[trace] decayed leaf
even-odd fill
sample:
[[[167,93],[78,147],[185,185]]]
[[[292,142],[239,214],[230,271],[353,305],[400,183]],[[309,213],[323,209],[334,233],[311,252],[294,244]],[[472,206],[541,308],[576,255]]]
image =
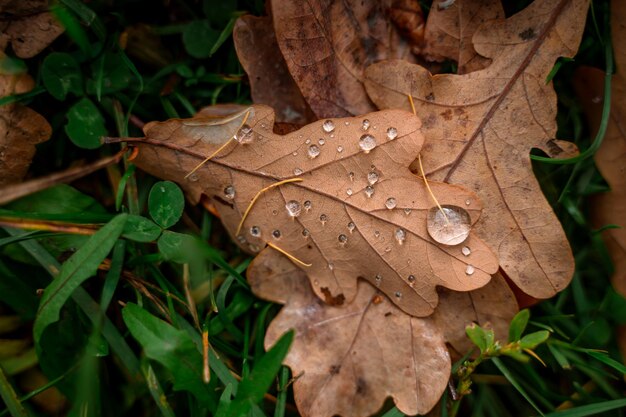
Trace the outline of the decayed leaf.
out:
[[[427,318],[411,317],[399,309],[383,294],[367,283],[360,281],[355,301],[345,306],[329,306],[321,302],[312,292],[305,273],[267,248],[253,262],[248,269],[248,279],[255,295],[285,305],[268,329],[265,340],[266,347],[271,346],[282,334],[293,328],[296,336],[286,360],[296,378],[294,385],[295,400],[301,414],[306,417],[321,417],[339,415],[345,417],[370,415],[379,409],[387,397],[391,397],[402,412],[410,415],[426,413],[436,404],[446,386],[450,376],[450,358],[445,345],[446,340],[464,355],[471,347],[465,336],[465,326],[475,320],[484,326],[490,320],[496,328],[496,334],[506,338],[507,324],[516,312],[514,299],[501,277],[497,277],[481,290],[465,293],[445,291],[434,314]]]
[[[267,244],[272,244],[311,266],[304,267],[318,296],[333,304],[349,303],[357,293],[357,278],[362,278],[377,286],[403,310],[415,316],[430,315],[437,303],[437,285],[463,292],[484,286],[497,269],[497,260],[485,244],[472,233],[462,245],[442,246],[429,237],[426,227],[427,214],[435,205],[422,181],[409,171],[408,165],[419,152],[423,141],[419,118],[403,111],[394,110],[372,113],[359,118],[334,119],[316,122],[284,136],[273,134],[274,112],[265,106],[254,106],[238,117],[248,119],[236,135],[242,143],[231,142],[195,173],[184,179],[199,162],[215,152],[220,145],[215,143],[227,139],[224,126],[211,125],[201,116],[191,119],[149,123],[144,129],[147,138],[139,140],[143,149],[136,161],[141,168],[157,176],[180,183],[193,202],[198,202],[203,194],[211,198],[227,229],[245,250],[256,253]],[[474,224],[480,213],[480,202],[474,194],[457,186],[431,182],[430,187],[440,203],[465,208]],[[236,233],[237,227],[250,203],[260,191],[280,181],[297,179],[301,182],[288,182],[261,193],[246,218],[240,233]]]
[[[65,30],[49,11],[48,0],[2,0],[0,4],[0,13],[4,16],[0,23],[0,50],[5,50],[10,42],[16,56],[22,58],[30,58],[38,54],[61,34]]]
[[[47,121],[38,113],[29,108],[17,103],[0,106],[0,187],[21,181],[27,171],[35,152],[35,145],[49,139],[51,132],[51,128]],[[0,97],[27,92],[33,88],[34,84],[32,78],[26,74],[17,75],[0,75]]]
[[[233,38],[238,57],[249,78],[252,100],[257,104],[265,104],[275,109],[277,122],[293,123],[302,125],[314,120],[316,120],[292,77],[282,56],[274,34],[271,17],[258,17],[247,15],[238,19],[233,30]]]
[[[272,0],[271,4],[276,38],[288,67],[300,90],[317,117],[338,117],[362,114],[375,110],[362,85],[364,69],[370,64],[383,59],[400,58],[412,60],[410,49],[389,19],[382,2],[375,0],[353,0],[338,2],[283,0]]]
[[[485,205],[485,215],[475,230],[498,254],[501,267],[515,284],[528,294],[537,298],[549,297],[565,287],[572,277],[574,265],[570,247],[558,220],[543,196],[532,171],[529,150],[534,147],[540,148],[553,157],[571,156],[576,152],[574,144],[553,139],[556,132],[556,96],[551,85],[546,83],[546,78],[558,56],[573,56],[582,34],[588,4],[588,0],[537,0],[521,12],[505,20],[497,20],[483,26],[473,37],[474,45],[478,53],[493,60],[487,69],[464,75],[431,75],[421,67],[400,61],[385,62],[368,67],[366,86],[371,97],[382,108],[409,108],[407,93],[412,95],[418,114],[424,121],[423,132],[427,139],[424,161],[429,178],[462,185],[476,191]]]
[[[463,74],[482,69],[489,65],[490,60],[478,54],[475,50],[472,43],[472,36],[481,24],[489,20],[505,18],[504,12],[500,0],[457,0],[447,7],[438,7],[435,2],[428,16],[425,33],[425,47],[423,53],[429,60],[441,61],[445,59],[455,60],[458,64],[458,73]]]

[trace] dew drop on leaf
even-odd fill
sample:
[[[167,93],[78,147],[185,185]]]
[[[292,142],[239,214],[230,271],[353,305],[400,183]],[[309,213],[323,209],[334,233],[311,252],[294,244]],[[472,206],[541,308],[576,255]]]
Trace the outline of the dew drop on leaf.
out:
[[[404,229],[400,228],[397,228],[395,232],[395,238],[398,242],[401,246],[406,238],[406,233]]]
[[[328,220],[328,216],[325,214],[321,214],[319,218],[319,219],[323,226],[324,224],[325,226],[325,224]]]
[[[394,127],[389,127],[386,132],[387,138],[390,140],[392,140],[396,138],[397,136],[397,129]]]
[[[369,153],[370,151],[376,147],[376,140],[373,135],[367,134],[363,134],[359,140],[359,146],[365,153]]]
[[[337,146],[337,152],[339,152],[339,153],[343,152],[343,147],[341,146]]]
[[[272,236],[276,239],[280,239],[282,235],[280,231],[281,230],[276,229],[272,231]]]
[[[403,210],[405,214],[406,215],[408,216],[411,213],[412,209],[410,208],[406,208]]]
[[[343,246],[347,243],[348,239],[346,235],[344,234],[340,234],[338,237],[338,239],[339,243]]]
[[[370,185],[372,185],[376,183],[379,179],[379,176],[377,172],[373,171],[368,173],[368,181]]]
[[[334,122],[331,120],[327,120],[323,123],[322,127],[324,131],[328,133],[332,132],[335,128]]]
[[[465,246],[462,249],[462,254],[465,256],[469,256],[471,253],[471,251],[469,247]]]
[[[475,271],[475,268],[471,265],[467,265],[465,273],[468,275],[472,275]]]
[[[247,144],[253,142],[254,138],[254,133],[252,129],[249,125],[245,124],[239,129],[239,130],[235,136],[235,140],[242,144]]]
[[[395,297],[399,299],[400,298],[402,297],[402,293],[400,291],[396,291],[398,292],[395,292]]]
[[[362,129],[364,130],[368,130],[370,126],[370,121],[368,119],[364,119],[362,123]]]
[[[321,138],[318,141],[319,145],[322,146],[325,144],[325,139]]]
[[[308,149],[308,154],[309,158],[313,159],[317,157],[320,153],[320,148],[316,145],[310,145]]]
[[[457,245],[465,241],[469,235],[471,230],[471,220],[467,211],[461,207],[450,205],[443,205],[440,210],[438,207],[432,207],[429,211],[427,221],[427,229],[430,236],[437,242],[446,245]]]
[[[348,229],[351,234],[355,229],[356,227],[355,223],[351,222],[349,222],[347,226]]]
[[[295,168],[293,172],[294,174],[294,175],[298,176],[302,174],[303,172],[303,170],[299,168]]]
[[[374,193],[374,187],[373,187],[370,185],[369,185],[365,187],[365,193],[368,198],[371,198]]]
[[[312,207],[312,204],[310,200],[305,200],[303,204],[304,209],[308,212]]]
[[[302,230],[302,233],[303,237],[307,238],[311,235],[310,234],[309,230],[305,228],[305,229]]]
[[[409,275],[407,279],[408,279],[408,281],[411,285],[414,284],[416,279],[414,275]]]
[[[395,208],[397,204],[397,202],[396,198],[392,197],[390,197],[386,200],[385,204],[386,208],[391,210]]]
[[[297,217],[299,216],[301,212],[301,208],[302,208],[299,202],[295,200],[291,200],[287,202],[285,206],[289,216],[293,217]]]
[[[378,273],[375,277],[375,281],[377,286],[379,286],[382,280],[382,276],[379,274]]]
[[[346,193],[349,197],[350,196],[353,194],[353,190],[350,188],[349,187],[346,191]]]
[[[250,229],[250,232],[251,236],[256,237],[260,237],[261,235],[261,231],[260,227],[256,226],[252,226]]]
[[[233,200],[235,196],[235,190],[234,186],[230,185],[224,188],[224,194],[225,198]]]

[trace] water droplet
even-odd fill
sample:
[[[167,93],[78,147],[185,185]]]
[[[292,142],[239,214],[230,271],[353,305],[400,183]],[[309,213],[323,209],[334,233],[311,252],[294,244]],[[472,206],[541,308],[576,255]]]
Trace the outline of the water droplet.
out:
[[[277,210],[273,210],[272,213],[275,217],[278,213],[278,211]]]
[[[297,156],[298,154],[297,150],[296,152],[295,150],[292,154],[293,156]]]
[[[386,208],[391,210],[395,208],[397,204],[397,200],[393,197],[389,197],[386,201],[385,204]]]
[[[341,146],[337,146],[337,152],[341,153],[341,151],[342,153],[344,148]]]
[[[260,251],[260,247],[258,245],[254,244],[250,244],[249,247],[250,251],[254,252],[258,252]]]
[[[302,230],[302,233],[303,237],[307,238],[311,235],[310,234],[309,230],[305,228],[305,229]]]
[[[272,236],[276,239],[280,239],[282,235],[280,231],[281,230],[276,229],[272,231]]]
[[[387,138],[390,140],[392,140],[396,138],[397,136],[397,129],[394,127],[389,127],[386,132]]]
[[[374,234],[377,239],[380,235],[380,231],[375,231]]]
[[[325,144],[325,139],[321,138],[318,141],[319,145],[322,146]]]
[[[350,188],[349,187],[346,191],[346,193],[349,197],[350,196],[353,194],[353,190]]]
[[[246,238],[242,235],[238,235],[237,238],[238,242],[241,243],[241,244],[246,243]]]
[[[334,271],[334,264],[332,263],[328,263],[328,269],[332,271],[333,269]]]
[[[228,199],[234,199],[235,195],[235,190],[234,186],[230,185],[224,188],[224,196]]]
[[[365,193],[368,198],[371,198],[374,193],[374,187],[373,187],[370,185],[369,185],[365,187]]]
[[[369,153],[370,151],[376,147],[376,140],[373,135],[368,134],[366,134],[361,136],[359,140],[359,146],[365,153]]]
[[[408,281],[411,285],[414,284],[416,279],[414,275],[409,275],[407,279],[408,279]]]
[[[379,176],[377,172],[373,171],[368,173],[368,177],[367,178],[370,185],[372,185],[376,183],[379,179]]]
[[[355,223],[351,222],[349,222],[347,226],[348,229],[351,234],[355,229],[356,227]]]
[[[328,216],[325,214],[321,214],[319,218],[319,219],[323,226],[324,224],[325,226],[325,224],[328,220]]]
[[[402,297],[402,293],[400,291],[396,291],[398,292],[395,292],[395,296],[396,298],[400,298]]]
[[[362,123],[362,129],[364,130],[368,130],[370,126],[370,121],[368,119],[364,119]]]
[[[323,123],[322,127],[324,131],[328,133],[332,132],[335,128],[334,122],[331,120],[327,120]]]
[[[344,234],[340,234],[338,237],[338,239],[339,243],[343,246],[347,243],[348,239],[346,235]]]
[[[310,200],[305,200],[303,204],[304,209],[308,212],[312,207],[312,204]]]
[[[310,144],[311,140],[310,138],[309,138],[305,140],[305,144]]]
[[[408,216],[411,213],[412,209],[410,208],[406,208],[403,210],[405,214],[406,215]]]
[[[196,173],[191,174],[188,178],[190,182],[196,182],[200,179],[199,178]]]
[[[349,172],[348,175],[350,180],[353,181],[354,179],[355,174],[353,172]]]
[[[239,129],[239,130],[235,136],[235,140],[242,144],[246,144],[251,143],[254,139],[254,133],[252,129],[249,125],[245,124]]]
[[[256,237],[258,237],[257,238],[261,236],[261,231],[260,227],[256,226],[252,226],[250,229],[250,232],[251,236]]]
[[[336,136],[333,134],[331,134],[330,137],[333,138]]]
[[[465,203],[468,207],[471,203],[471,202],[468,198],[465,202]]]
[[[348,121],[346,121],[344,122],[345,126],[349,126],[350,124],[350,122]]]
[[[467,211],[461,207],[450,205],[444,205],[441,209],[434,207],[429,210],[427,221],[427,229],[430,235],[436,242],[447,245],[458,245],[466,240],[471,230],[471,220]]]
[[[294,175],[298,176],[302,174],[303,172],[303,170],[299,168],[295,168],[293,171]]]
[[[295,200],[291,200],[287,202],[285,206],[290,217],[297,217],[300,215],[301,211],[301,206],[299,202]]]
[[[465,246],[462,249],[462,254],[465,256],[469,256],[471,253],[471,251],[469,247]]]
[[[316,145],[310,145],[308,149],[308,154],[309,158],[313,159],[317,157],[320,153],[320,150],[318,146]]]
[[[404,229],[400,228],[397,228],[395,232],[395,238],[398,242],[401,246],[406,238],[406,233]]]
[[[382,276],[379,274],[378,273],[375,277],[375,281],[377,286],[380,286],[380,284],[382,280]]]
[[[467,265],[465,273],[468,275],[472,275],[475,271],[475,268],[471,265]]]

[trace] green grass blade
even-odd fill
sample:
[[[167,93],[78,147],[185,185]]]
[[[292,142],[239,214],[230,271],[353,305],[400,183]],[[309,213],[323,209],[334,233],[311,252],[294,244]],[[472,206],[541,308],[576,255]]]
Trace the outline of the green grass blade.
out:
[[[123,231],[126,220],[126,214],[119,215],[93,235],[86,244],[67,260],[62,266],[58,275],[46,289],[43,295],[33,330],[35,342],[38,343],[45,328],[50,324],[57,321],[62,307],[76,289],[87,279],[95,274],[99,265],[108,254]]]
[[[12,386],[8,380],[3,370],[0,368],[0,394],[9,412],[12,417],[27,417],[30,415],[22,405],[15,392]]]
[[[623,364],[611,358],[606,354],[601,352],[593,351],[585,351],[588,355],[609,366],[614,369],[623,374],[626,374],[626,366]]]
[[[161,413],[165,417],[175,417],[175,414],[168,401],[159,381],[156,376],[152,367],[148,363],[143,363],[141,369],[142,367],[142,372],[146,380],[149,391]]]
[[[581,406],[566,410],[545,414],[544,417],[578,417],[595,416],[600,413],[626,407],[626,399],[618,399],[609,401]]]
[[[395,407],[394,407],[383,415],[382,417],[404,417],[405,415]]]
[[[116,242],[111,259],[111,265],[106,277],[101,296],[100,307],[103,314],[105,314],[111,301],[121,275],[126,246],[125,241],[121,240]]]
[[[499,358],[493,358],[491,359],[494,364],[507,379],[534,409],[542,416],[544,416],[543,412],[539,408],[526,392],[521,385],[504,364]]]

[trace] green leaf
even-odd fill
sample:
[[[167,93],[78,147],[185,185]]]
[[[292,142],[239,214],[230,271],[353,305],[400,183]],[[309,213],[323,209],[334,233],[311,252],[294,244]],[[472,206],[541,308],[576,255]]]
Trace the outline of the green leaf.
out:
[[[596,416],[604,412],[626,407],[626,399],[619,399],[615,400],[581,406],[565,410],[561,410],[556,412],[545,414],[545,417],[579,417]]]
[[[516,314],[511,321],[509,329],[509,333],[508,342],[513,342],[518,341],[521,337],[528,323],[530,316],[530,311],[527,309],[523,309]]]
[[[129,87],[133,81],[133,75],[125,63],[123,57],[122,52],[116,51],[105,51],[98,60],[93,63],[92,68],[92,79],[89,79],[86,84],[86,90],[88,94],[99,96],[114,93],[130,88]]]
[[[227,384],[224,389],[221,396],[220,396],[218,409],[216,411],[214,417],[229,417],[230,408],[232,401],[232,396],[233,388],[232,384]]]
[[[99,265],[108,254],[123,231],[127,216],[123,214],[117,216],[101,229],[88,239],[86,244],[81,248],[64,263],[58,275],[44,291],[33,329],[34,339],[38,343],[45,328],[59,319],[59,314],[62,307],[75,290],[87,279],[95,274]]]
[[[541,411],[535,403],[529,396],[523,388],[520,383],[508,369],[504,364],[499,358],[495,357],[491,359],[494,364],[506,378],[526,400],[540,415],[544,416],[543,412]]]
[[[183,31],[183,43],[187,52],[192,56],[196,58],[206,58],[210,56],[212,48],[217,41],[219,36],[219,32],[213,30],[207,20],[197,20],[188,24]]]
[[[532,333],[528,334],[520,339],[520,347],[523,349],[533,349],[540,344],[545,342],[550,336],[550,332],[546,330],[542,330]]]
[[[199,259],[202,255],[198,247],[197,239],[190,235],[165,230],[157,242],[159,251],[165,260],[181,263],[190,263],[195,260]]]
[[[613,359],[604,353],[590,350],[585,352],[590,356],[607,365],[611,367],[621,373],[626,375],[626,366],[623,364]]]
[[[475,323],[472,323],[466,327],[466,334],[475,345],[480,349],[481,353],[486,352],[489,348],[493,346],[495,337],[493,330],[488,329],[484,329]]]
[[[178,391],[183,390],[190,392],[196,397],[199,402],[205,405],[213,404],[217,401],[215,392],[202,380],[202,357],[190,336],[183,330],[179,330],[133,303],[128,303],[122,312],[123,318],[131,334],[142,346],[147,357],[160,363],[172,374],[174,382],[173,389]]]
[[[45,59],[42,66],[41,73],[43,84],[51,95],[58,100],[64,101],[69,92],[78,96],[83,94],[83,80],[81,70],[79,64],[71,55],[66,53],[55,52],[48,55]]]
[[[1,368],[0,371],[0,394],[10,413],[12,417],[28,417],[29,415],[25,408],[23,407],[14,390],[12,386],[9,382],[5,374]]]
[[[5,75],[15,75],[27,72],[28,68],[23,60],[3,54],[0,58],[0,74]]]
[[[77,146],[82,148],[91,149],[97,148],[101,145],[100,138],[106,135],[107,131],[104,124],[104,120],[100,112],[91,100],[87,98],[83,98],[69,109],[67,117],[68,121],[65,127],[65,132],[73,143]]]
[[[156,224],[150,220],[144,217],[136,215],[128,215],[127,221],[122,236],[125,238],[139,242],[151,242],[156,240],[163,230]]]
[[[262,400],[264,395],[270,387],[274,380],[279,370],[292,342],[294,335],[294,331],[289,331],[283,335],[267,353],[257,361],[255,367],[247,378],[241,381],[236,397],[231,404],[229,416],[236,417],[243,417],[251,410],[253,406]]]
[[[185,203],[183,194],[180,188],[174,183],[170,181],[161,181],[154,184],[150,192],[148,200],[148,206],[150,215],[157,224],[164,228],[168,228],[176,224],[182,215]]]

